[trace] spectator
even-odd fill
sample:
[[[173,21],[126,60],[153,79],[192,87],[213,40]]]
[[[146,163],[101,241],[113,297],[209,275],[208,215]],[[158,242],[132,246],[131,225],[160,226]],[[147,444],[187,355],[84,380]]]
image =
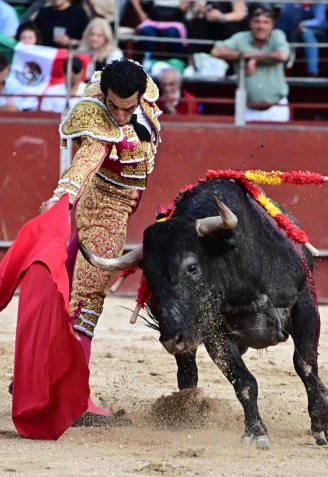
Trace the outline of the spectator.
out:
[[[15,9],[10,5],[2,0],[0,0],[0,33],[5,35],[9,37],[14,37],[17,29],[19,25],[19,21]]]
[[[276,23],[276,27],[284,31],[287,37],[289,42],[298,41],[305,43],[315,44],[324,39],[327,31],[326,5],[322,4],[315,4],[311,5],[304,3],[300,4],[287,4],[283,5]],[[315,46],[304,48],[304,53],[306,60],[307,76],[314,77],[319,76],[319,48]]]
[[[19,94],[23,94],[23,88],[19,84],[15,83],[8,78],[7,77],[9,73],[10,69],[7,58],[3,55],[0,55],[0,111],[16,112],[21,111],[35,110],[37,106],[36,98],[33,98],[18,96]],[[10,97],[3,95],[13,95]]]
[[[198,105],[196,101],[191,104],[188,102],[180,101],[181,98],[191,99],[196,97],[194,95],[182,87],[182,78],[180,72],[174,68],[169,68],[163,70],[160,76],[160,87],[162,94],[159,103],[165,113],[172,114],[198,114]],[[170,101],[164,101],[166,100],[172,100]]]
[[[105,18],[108,22],[112,24],[115,18],[115,0],[80,0],[79,2],[86,12],[87,16],[91,19],[96,17],[100,17]],[[40,8],[44,7],[48,0],[34,0],[30,6],[25,12],[21,20],[25,22],[25,21],[30,20],[35,18]],[[121,19],[125,11],[127,2],[130,0],[119,0],[119,18]]]
[[[128,2],[130,0],[121,0],[119,3],[119,16],[120,22],[124,16]]]
[[[118,48],[113,38],[113,33],[111,27],[105,19],[101,18],[94,18],[89,24],[83,34],[83,35],[79,51],[85,51],[92,54],[92,59],[86,75],[89,81],[94,71],[101,70],[109,61],[119,59],[123,56],[123,52]]]
[[[15,37],[15,39],[19,42],[30,45],[41,45],[42,43],[41,38],[41,34],[37,26],[32,22],[25,22],[27,23],[22,23],[18,28]]]
[[[50,111],[58,113],[62,113],[64,111],[67,104],[67,94],[68,96],[67,82],[65,82],[49,87],[46,91],[43,99],[41,103],[41,111]],[[73,108],[84,92],[86,85],[85,83],[81,81],[83,74],[83,66],[82,61],[77,57],[73,57],[72,71],[70,91],[69,108]],[[64,73],[67,78],[67,72],[68,60],[66,60],[64,64]]]
[[[170,0],[154,0],[153,5],[148,15],[145,13],[140,0],[131,0],[136,12],[140,19],[141,23],[137,28],[139,34],[143,36],[155,37],[159,35],[170,38],[186,38],[187,34],[186,26],[184,25],[185,19],[185,15],[189,6],[190,1]],[[174,57],[183,53],[183,45],[179,42],[168,42],[167,48],[171,56]],[[156,45],[155,41],[140,41],[138,44],[138,49],[152,53],[155,51]]]
[[[35,22],[41,32],[43,43],[46,46],[61,48],[66,48],[69,46],[78,46],[82,37],[83,32],[88,24],[88,18],[85,12],[81,6],[76,4],[71,4],[71,0],[51,0],[51,6],[42,8],[39,12],[35,20]]]
[[[113,23],[115,19],[115,0],[82,0],[82,5],[87,14],[90,19],[100,17],[104,19],[109,23]]]
[[[30,5],[24,13],[21,18],[21,22],[24,23],[30,21],[34,21],[41,8],[42,8],[47,4],[47,0],[33,0]]]
[[[288,93],[288,87],[284,73],[284,63],[288,61],[290,50],[285,34],[279,30],[274,30],[274,14],[270,8],[262,7],[253,10],[250,17],[250,31],[240,32],[234,35],[228,40],[216,43],[212,51],[213,56],[229,61],[238,61],[242,54],[247,62],[245,87],[247,92],[247,101],[259,104],[246,109],[246,121],[266,121],[287,122],[289,118],[289,110],[287,97]],[[278,103],[285,106],[274,106]]]
[[[229,38],[234,34],[240,31],[240,23],[246,16],[246,6],[244,1],[226,2],[222,1],[216,2],[204,1],[196,0],[193,10],[193,18],[189,21],[188,34],[190,38],[194,38],[208,40],[224,40]],[[203,51],[203,45],[190,43],[189,46],[189,52],[192,54]]]

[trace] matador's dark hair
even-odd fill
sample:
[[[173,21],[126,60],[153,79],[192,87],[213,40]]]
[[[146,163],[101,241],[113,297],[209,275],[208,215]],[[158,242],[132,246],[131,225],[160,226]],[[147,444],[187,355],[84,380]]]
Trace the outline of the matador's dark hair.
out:
[[[106,96],[109,88],[118,96],[121,98],[127,98],[133,95],[137,92],[139,92],[139,97],[145,93],[147,84],[147,75],[142,66],[135,63],[123,57],[121,59],[113,61],[107,65],[102,71],[100,85],[101,90]]]

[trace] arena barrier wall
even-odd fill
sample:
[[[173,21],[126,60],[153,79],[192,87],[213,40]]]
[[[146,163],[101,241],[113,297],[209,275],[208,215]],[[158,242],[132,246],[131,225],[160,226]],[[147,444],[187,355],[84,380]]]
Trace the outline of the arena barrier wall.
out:
[[[163,116],[161,134],[162,142],[159,146],[155,169],[150,177],[148,188],[143,195],[140,207],[130,222],[127,243],[127,250],[141,242],[143,230],[155,220],[155,207],[157,203],[169,205],[178,191],[186,185],[195,183],[206,174],[207,169],[254,169],[291,171],[296,170],[309,170],[328,175],[327,155],[328,131],[327,127],[275,126],[254,125],[241,128],[228,124],[168,122]],[[0,195],[0,239],[2,246],[13,240],[24,223],[38,213],[39,205],[51,195],[59,177],[59,141],[58,130],[59,116],[51,113],[16,115],[3,113],[0,117],[1,178]],[[286,185],[265,187],[266,193],[290,210],[301,222],[302,228],[308,233],[311,243],[322,251],[323,256],[316,259],[316,280],[320,302],[328,301],[328,184],[320,186],[298,186]],[[138,286],[137,277],[128,277],[119,290],[119,294],[135,294]]]

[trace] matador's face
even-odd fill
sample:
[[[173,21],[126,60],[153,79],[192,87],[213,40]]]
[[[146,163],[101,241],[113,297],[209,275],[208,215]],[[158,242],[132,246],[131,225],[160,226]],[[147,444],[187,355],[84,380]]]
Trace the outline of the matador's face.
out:
[[[125,125],[130,123],[131,118],[139,104],[139,93],[137,92],[131,96],[127,98],[122,98],[117,95],[109,88],[107,94],[105,98],[105,103],[109,112],[119,127],[123,127]]]

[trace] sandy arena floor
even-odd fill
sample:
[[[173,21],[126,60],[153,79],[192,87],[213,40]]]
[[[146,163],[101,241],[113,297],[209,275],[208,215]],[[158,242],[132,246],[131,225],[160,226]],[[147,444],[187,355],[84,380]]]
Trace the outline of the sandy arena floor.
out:
[[[199,385],[203,394],[189,400],[190,415],[184,414],[183,428],[164,428],[152,407],[161,396],[177,391],[175,361],[158,342],[158,335],[141,324],[129,325],[130,312],[124,308],[134,309],[133,299],[107,298],[104,314],[96,331],[91,366],[91,383],[93,396],[96,402],[114,411],[124,408],[133,422],[133,427],[109,428],[71,428],[56,442],[45,442],[21,439],[17,434],[11,420],[11,398],[7,391],[13,369],[13,356],[17,303],[17,296],[1,315],[0,352],[0,476],[44,477],[99,476],[171,476],[260,477],[271,476],[280,477],[291,476],[295,477],[328,476],[328,448],[316,447],[309,430],[310,424],[304,387],[294,370],[292,362],[293,345],[291,340],[260,354],[250,349],[245,356],[246,364],[256,377],[259,385],[259,406],[262,417],[267,426],[271,440],[271,449],[267,451],[257,450],[254,445],[248,448],[240,447],[240,439],[244,430],[242,409],[234,394],[233,389],[207,355],[203,347],[198,351]],[[328,386],[328,308],[321,308],[322,330],[319,363],[322,381]],[[168,413],[178,411],[177,418],[181,418],[182,409],[168,409]]]

